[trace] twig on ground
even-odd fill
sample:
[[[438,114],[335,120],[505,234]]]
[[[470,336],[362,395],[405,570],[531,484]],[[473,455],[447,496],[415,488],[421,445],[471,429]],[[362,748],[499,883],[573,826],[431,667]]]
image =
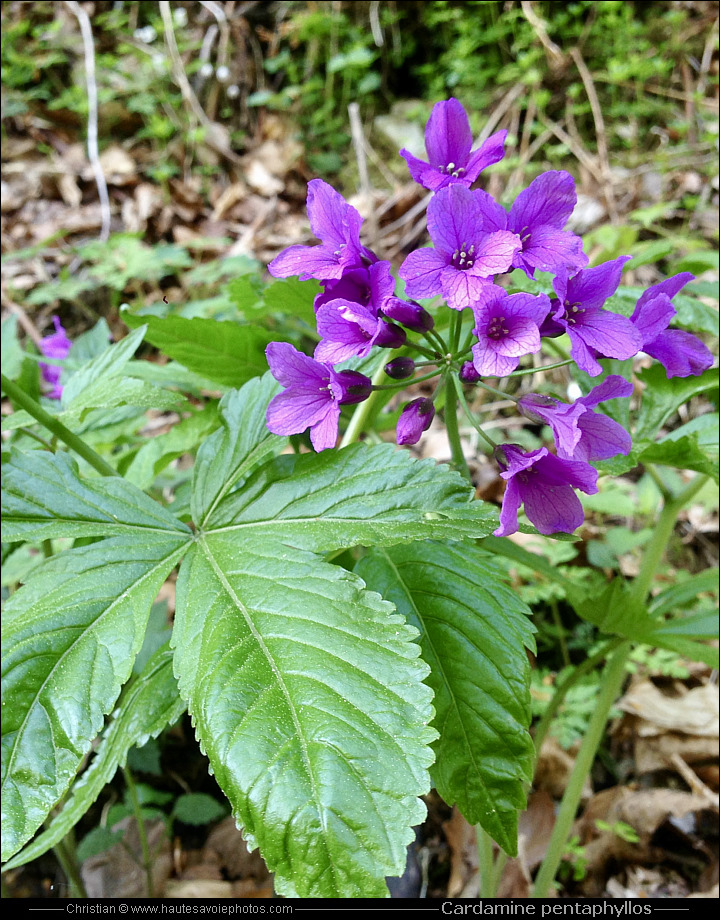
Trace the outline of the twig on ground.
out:
[[[688,785],[692,793],[706,799],[711,807],[717,811],[720,807],[720,799],[717,793],[713,792],[700,778],[683,759],[677,752],[673,752],[669,759],[672,764]]]
[[[1,299],[2,306],[6,308],[16,315],[20,324],[27,335],[39,350],[42,337],[33,322],[28,316],[22,306],[12,301],[3,293]]]
[[[598,155],[603,176],[605,196],[612,222],[618,222],[618,213],[614,195],[609,159],[606,130],[601,107],[595,88],[592,76],[578,48],[574,47],[570,52],[582,79],[591,108],[595,125]]]
[[[95,52],[91,24],[87,12],[74,0],[66,0],[66,4],[75,16],[80,26],[84,48],[88,106],[87,150],[97,186],[101,213],[101,223],[100,240],[105,241],[109,238],[111,214],[107,184],[99,157],[98,140],[98,97],[95,70]]]
[[[553,135],[566,144],[578,161],[593,174],[597,173],[598,167],[594,158],[590,155],[580,146],[575,141],[560,125],[553,121],[543,114],[539,114],[539,119]]]
[[[353,102],[348,105],[348,110],[352,141],[358,168],[361,194],[367,203],[370,209],[368,216],[369,242],[371,246],[376,245],[378,241],[378,228],[377,217],[372,199],[372,191],[367,166],[364,139],[364,133],[358,104]]]
[[[549,65],[552,69],[559,70],[565,66],[565,56],[561,49],[549,38],[545,22],[535,13],[532,3],[527,0],[522,0],[521,5],[522,11],[525,17],[533,28],[538,39],[545,50]]]

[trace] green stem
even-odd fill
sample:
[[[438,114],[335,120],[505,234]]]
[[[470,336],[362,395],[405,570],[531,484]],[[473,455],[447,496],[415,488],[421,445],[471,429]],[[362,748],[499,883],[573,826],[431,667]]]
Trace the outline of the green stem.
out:
[[[555,716],[571,688],[577,684],[583,676],[591,671],[625,640],[617,638],[609,640],[601,646],[596,653],[579,664],[556,686],[554,694],[537,725],[534,734],[534,745],[538,755],[543,743]]]
[[[69,891],[71,897],[88,899],[88,895],[84,885],[78,865],[74,849],[66,844],[66,839],[62,839],[53,847],[53,851],[68,881]]]
[[[573,359],[568,359],[557,363],[547,365],[543,365],[535,368],[526,368],[518,370],[506,375],[506,377],[515,377],[537,373],[541,371],[546,371],[566,366],[574,363]]]
[[[413,348],[430,359],[433,359],[437,363],[440,357],[437,353],[437,349],[433,350],[421,345],[415,341],[406,343],[405,348]]]
[[[488,445],[493,451],[497,445],[492,439],[482,428],[475,418],[473,413],[469,407],[462,389],[462,387],[458,387],[457,394],[463,408],[463,410],[468,420],[473,427]]]
[[[496,898],[497,880],[494,856],[493,840],[490,836],[480,825],[476,825],[476,832],[479,872],[479,898],[484,899]]]
[[[556,629],[564,666],[566,667],[570,666],[571,662],[565,636],[565,629],[560,616],[557,601],[553,599],[550,601],[551,615]]]
[[[563,857],[565,848],[580,802],[586,779],[589,774],[598,749],[604,736],[608,715],[613,704],[620,692],[626,675],[625,667],[632,645],[629,640],[625,640],[614,652],[606,664],[594,710],[578,754],[553,827],[546,856],[538,873],[533,891],[533,897],[537,899],[546,898]]]
[[[30,414],[41,424],[84,459],[102,475],[107,476],[119,476],[119,473],[81,439],[67,428],[55,417],[46,412],[34,399],[26,394],[18,385],[7,379],[4,375],[0,375],[2,389],[12,401]]]
[[[444,356],[448,353],[448,345],[434,329],[432,330],[424,330],[422,334],[426,337],[425,338],[439,350],[441,355]]]
[[[607,719],[614,701],[620,693],[625,675],[625,666],[632,647],[631,641],[622,639],[606,663],[594,711],[578,754],[556,818],[547,853],[536,879],[533,897],[540,899],[546,897],[560,864],[568,837],[579,806],[583,788],[604,735]],[[630,607],[645,603],[657,570],[672,535],[679,512],[707,482],[707,475],[698,475],[679,493],[664,504],[650,541],[645,549],[640,572],[633,583],[630,593]]]
[[[658,567],[661,561],[673,532],[678,514],[682,509],[706,483],[708,479],[707,475],[701,474],[694,477],[692,481],[675,496],[665,501],[664,505],[654,529],[652,536],[644,551],[640,572],[632,584],[630,595],[632,601],[643,603],[646,598]]]
[[[359,440],[360,436],[367,421],[378,399],[378,395],[381,391],[375,388],[368,398],[368,399],[358,404],[351,418],[340,444],[340,448],[345,447]],[[384,368],[386,363],[385,356],[383,356],[379,365],[374,373],[371,381],[374,386],[379,385],[379,381],[385,376]]]
[[[481,381],[476,381],[474,385],[494,394],[501,398],[510,400],[515,402],[519,402],[519,398],[511,395],[503,391],[493,387]]]
[[[450,352],[454,354],[458,350],[462,327],[462,313],[459,311],[454,311],[450,321]]]
[[[645,471],[651,478],[658,488],[664,501],[666,502],[672,498],[672,493],[668,487],[666,486],[659,473],[653,464],[645,463],[644,465]]]
[[[123,772],[134,815],[136,821],[143,859],[143,867],[146,875],[147,897],[154,898],[154,890],[152,874],[152,861],[146,827],[135,783],[129,768],[125,765]]]
[[[457,416],[458,393],[453,373],[448,371],[445,375],[446,394],[445,401],[445,421],[448,439],[450,445],[452,458],[454,466],[472,483],[472,478],[466,461],[460,440]]]
[[[373,383],[373,391],[380,390],[378,391],[387,390],[402,389],[410,385],[436,377],[443,372],[437,369],[433,371],[421,376],[403,380],[392,384],[377,385]]]

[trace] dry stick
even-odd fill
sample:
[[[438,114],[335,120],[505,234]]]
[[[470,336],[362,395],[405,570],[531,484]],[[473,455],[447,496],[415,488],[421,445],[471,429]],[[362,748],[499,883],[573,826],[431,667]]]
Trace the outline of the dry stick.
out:
[[[206,130],[205,142],[223,156],[238,165],[242,165],[241,159],[223,143],[218,138],[214,126],[202,108],[188,80],[179,52],[175,38],[169,0],[159,0],[159,5],[164,27],[165,39],[171,59],[174,78],[180,89],[184,100],[192,115]]]
[[[619,217],[613,191],[606,132],[602,111],[592,77],[578,48],[576,47],[571,49],[570,53],[576,65],[582,79],[591,108],[595,127],[598,152],[604,180],[606,200],[612,221],[616,223]]]
[[[3,294],[2,297],[2,305],[8,309],[17,316],[19,322],[26,334],[33,342],[39,350],[42,338],[40,334],[32,321],[28,316],[22,306],[12,301]]]
[[[584,148],[575,143],[573,139],[560,125],[553,121],[543,114],[539,114],[539,119],[545,125],[547,129],[567,146],[582,165],[593,174],[597,174],[597,164],[594,158],[585,151]]]
[[[706,80],[712,61],[715,45],[718,39],[718,26],[719,20],[716,19],[707,37],[700,66],[700,74],[697,85],[696,90],[698,97],[704,95],[706,84]]]
[[[227,16],[221,5],[213,0],[200,0],[201,5],[213,15],[216,20],[220,33],[220,40],[218,44],[217,63],[218,68],[226,65],[227,53],[230,31]],[[219,93],[219,81],[215,80],[210,89],[206,104],[208,118],[214,121]]]
[[[535,13],[532,3],[527,0],[522,0],[521,5],[522,11],[528,21],[533,28],[539,40],[543,46],[549,59],[550,65],[555,68],[560,68],[564,64],[565,56],[562,51],[549,37],[547,31],[545,22]]]
[[[98,140],[98,98],[95,71],[95,52],[91,24],[88,15],[76,0],[66,0],[67,5],[77,19],[80,26],[84,47],[88,105],[87,148],[97,187],[101,211],[101,229],[99,239],[104,242],[109,238],[111,213],[108,190],[106,181],[99,157]]]
[[[369,236],[369,242],[371,246],[377,245],[378,239],[378,225],[372,195],[372,190],[369,177],[364,142],[364,135],[359,108],[357,102],[353,102],[348,105],[348,110],[352,141],[358,167],[361,193],[370,209],[368,218]]]
[[[683,759],[677,752],[673,752],[669,758],[670,762],[677,770],[688,785],[693,794],[705,798],[710,806],[717,812],[720,808],[720,799],[717,793],[713,792],[700,778],[688,764]]]

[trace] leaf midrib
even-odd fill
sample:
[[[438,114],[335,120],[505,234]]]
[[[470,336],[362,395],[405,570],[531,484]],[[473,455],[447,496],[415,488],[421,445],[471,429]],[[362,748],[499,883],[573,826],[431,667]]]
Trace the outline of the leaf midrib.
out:
[[[197,541],[216,577],[231,600],[244,619],[273,673],[287,704],[299,743],[302,757],[310,783],[314,802],[323,830],[323,837],[328,864],[337,884],[337,870],[326,841],[328,832],[325,812],[322,807],[308,751],[308,747],[296,709],[281,672],[270,651],[256,627],[248,610],[237,595],[211,551],[204,535],[199,535]]]

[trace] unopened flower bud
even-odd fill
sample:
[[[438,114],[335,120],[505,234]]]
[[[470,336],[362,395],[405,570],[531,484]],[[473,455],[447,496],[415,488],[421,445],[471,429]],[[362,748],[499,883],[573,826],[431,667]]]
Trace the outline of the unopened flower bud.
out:
[[[413,301],[405,301],[392,296],[383,306],[383,313],[391,319],[414,331],[420,332],[430,330],[434,327],[434,321],[431,314],[419,304]]]
[[[405,344],[406,338],[406,333],[402,328],[392,323],[384,323],[381,328],[375,341],[375,344],[387,348],[398,348]]]
[[[372,381],[366,376],[358,372],[350,370],[336,372],[336,381],[340,391],[337,397],[338,403],[343,405],[348,404],[355,404],[363,401],[368,398],[372,390]]]
[[[417,443],[423,432],[427,430],[435,416],[435,406],[431,399],[421,397],[407,404],[402,411],[397,424],[397,445],[411,445]]]
[[[468,361],[463,364],[459,373],[459,379],[465,383],[473,383],[479,380],[481,376],[474,367],[473,363]]]
[[[386,364],[384,369],[386,374],[393,379],[400,380],[408,378],[414,373],[415,367],[415,363],[413,359],[409,357],[397,357]]]

